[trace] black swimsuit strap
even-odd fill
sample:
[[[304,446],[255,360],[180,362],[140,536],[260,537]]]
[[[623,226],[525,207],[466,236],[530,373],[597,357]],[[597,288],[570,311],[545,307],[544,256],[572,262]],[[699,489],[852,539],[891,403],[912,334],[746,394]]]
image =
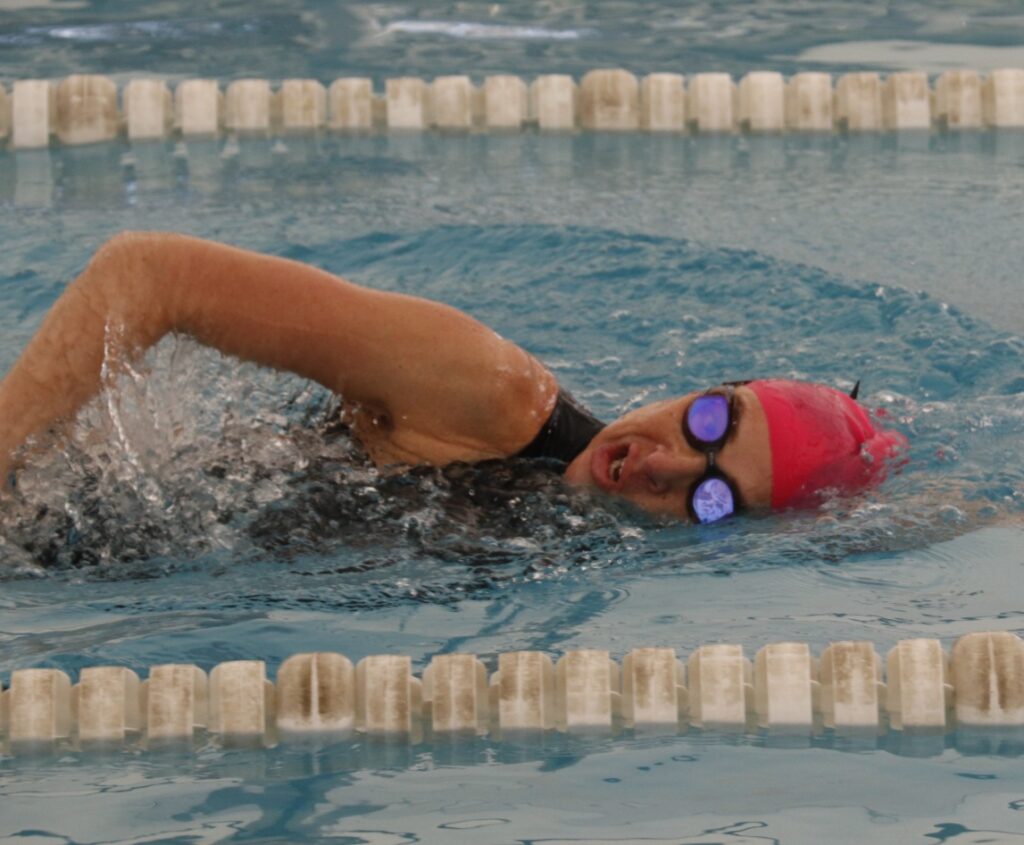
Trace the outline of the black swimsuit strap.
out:
[[[584,450],[605,425],[584,408],[565,390],[560,388],[555,406],[549,418],[533,441],[516,455],[516,457],[535,458],[549,458],[569,463]]]

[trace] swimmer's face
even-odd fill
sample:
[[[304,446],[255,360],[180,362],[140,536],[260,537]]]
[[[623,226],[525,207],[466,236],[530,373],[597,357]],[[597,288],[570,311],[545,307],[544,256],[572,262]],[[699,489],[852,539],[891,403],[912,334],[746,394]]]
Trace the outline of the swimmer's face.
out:
[[[594,488],[626,499],[651,513],[688,518],[687,502],[691,487],[707,470],[707,457],[688,443],[683,431],[683,421],[690,404],[703,392],[694,392],[679,398],[651,404],[632,411],[604,428],[566,470],[565,477],[572,484]],[[757,396],[748,387],[735,388],[733,411],[737,422],[715,458],[716,467],[734,483],[745,508],[770,507],[772,488],[771,452],[767,419]]]

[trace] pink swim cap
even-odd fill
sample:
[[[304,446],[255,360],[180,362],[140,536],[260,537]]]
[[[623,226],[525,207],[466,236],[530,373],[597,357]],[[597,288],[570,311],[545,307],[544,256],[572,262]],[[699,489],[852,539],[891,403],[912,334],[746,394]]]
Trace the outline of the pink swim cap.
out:
[[[853,493],[885,480],[888,460],[900,453],[907,445],[906,438],[898,432],[875,428],[866,410],[853,399],[839,391],[823,385],[789,380],[756,380],[746,385],[758,396],[767,418],[772,456],[772,508],[809,506],[817,503],[823,490],[834,490],[844,494]]]

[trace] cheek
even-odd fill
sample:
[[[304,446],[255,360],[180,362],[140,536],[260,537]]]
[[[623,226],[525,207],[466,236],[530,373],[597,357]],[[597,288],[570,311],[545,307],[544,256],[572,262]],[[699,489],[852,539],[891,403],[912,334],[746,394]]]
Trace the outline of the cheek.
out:
[[[763,458],[739,462],[739,466],[735,471],[730,473],[728,468],[723,466],[723,470],[733,478],[740,487],[744,503],[747,507],[769,507],[771,502],[772,478],[770,461]]]
[[[587,453],[585,451],[573,461],[564,471],[563,477],[569,484],[577,486],[589,486],[592,482],[591,475],[587,464],[581,461]]]
[[[579,486],[595,486],[591,474],[591,462],[594,446],[599,438],[595,439],[591,444],[567,466],[563,474],[565,481],[572,485]]]
[[[679,494],[670,494],[665,496],[625,496],[626,499],[639,508],[652,515],[675,518],[685,521],[690,521],[683,497]]]

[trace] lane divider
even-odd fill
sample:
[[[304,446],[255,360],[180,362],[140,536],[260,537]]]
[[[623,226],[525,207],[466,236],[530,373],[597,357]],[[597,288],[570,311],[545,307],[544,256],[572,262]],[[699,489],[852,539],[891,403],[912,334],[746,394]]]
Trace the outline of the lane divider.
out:
[[[807,736],[830,730],[839,735],[881,735],[886,731],[945,733],[960,728],[1024,729],[1024,641],[1010,632],[965,634],[947,654],[936,639],[904,639],[888,652],[884,682],[882,661],[871,642],[833,642],[816,659],[805,642],[766,644],[750,661],[738,644],[701,645],[683,663],[671,647],[636,648],[618,664],[603,650],[572,650],[555,662],[541,651],[498,654],[496,670],[488,676],[484,663],[473,654],[436,655],[418,679],[408,656],[375,654],[354,664],[338,653],[297,654],[284,661],[273,683],[260,660],[225,661],[206,673],[194,665],[154,665],[144,681],[126,667],[82,668],[76,685],[59,669],[16,669],[0,699],[0,737],[7,752],[17,754],[65,747],[196,745],[210,734],[226,745],[269,746],[308,736],[336,739],[362,735],[402,744],[462,736],[504,739],[558,732],[608,736],[625,729],[639,734],[673,734],[690,728]]]
[[[409,131],[517,131],[527,128],[559,132],[578,130],[712,133],[857,132],[1024,127],[1024,69],[995,69],[983,78],[975,69],[948,70],[936,78],[932,89],[924,72],[896,72],[883,79],[875,72],[847,73],[833,83],[829,73],[801,72],[786,80],[778,72],[755,70],[736,82],[726,73],[697,73],[688,78],[676,73],[652,73],[641,80],[624,69],[600,69],[587,72],[578,83],[571,75],[543,74],[529,83],[514,75],[487,76],[479,87],[466,75],[440,76],[431,81],[413,77],[386,79],[383,93],[376,93],[369,78],[338,78],[327,88],[315,79],[287,79],[275,90],[267,79],[243,79],[230,82],[223,91],[214,79],[190,79],[179,82],[173,92],[162,79],[131,79],[119,92],[113,80],[100,75],[73,75],[58,81],[38,79],[16,80],[9,91],[0,84],[0,139],[14,149],[46,148],[55,142],[74,145],[112,141],[123,136],[132,142],[172,138],[216,138],[226,133],[271,136],[333,132]]]

